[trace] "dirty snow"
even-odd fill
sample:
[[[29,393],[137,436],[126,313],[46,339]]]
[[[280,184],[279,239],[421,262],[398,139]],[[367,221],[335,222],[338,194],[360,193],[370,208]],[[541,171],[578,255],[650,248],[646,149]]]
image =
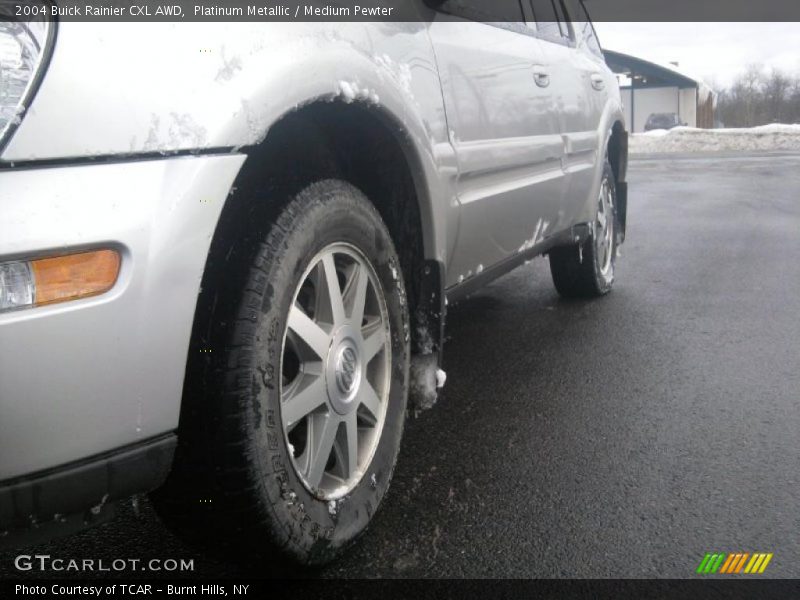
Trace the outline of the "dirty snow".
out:
[[[331,516],[334,516],[338,514],[338,511],[341,505],[344,501],[344,497],[347,491],[347,486],[343,486],[333,491],[330,495],[331,498],[328,503],[328,511]],[[356,476],[360,478],[357,472]]]
[[[238,71],[242,71],[242,64],[241,60],[238,56],[234,56],[230,59],[226,57],[225,47],[223,46],[221,50],[222,65],[215,78],[215,81],[230,81]]]
[[[109,498],[109,494],[106,493],[101,499],[99,503],[91,508],[90,510],[93,515],[99,515]]]
[[[437,389],[441,389],[445,386],[447,378],[446,372],[441,369],[437,369],[436,376],[436,385]]]
[[[396,81],[399,86],[406,94],[411,95],[412,91],[411,85],[412,81],[412,72],[409,64],[396,62],[386,53],[381,55],[375,55],[374,59],[376,63],[380,68],[379,75],[387,74]]]
[[[338,85],[340,94],[345,103],[349,104],[359,100],[366,101],[377,105],[380,101],[379,95],[374,91],[367,88],[362,88],[357,82],[339,81]]]
[[[329,494],[330,497],[337,500],[342,498],[347,492],[349,488],[345,485],[342,485]],[[361,476],[359,471],[355,471],[354,475],[357,479]]]
[[[549,226],[549,222],[539,219],[532,237],[524,242],[518,250],[518,253],[522,253],[531,249],[544,239],[545,233]]]
[[[158,115],[152,114],[147,138],[144,143],[143,150],[148,151],[162,151],[186,146],[196,148],[204,146],[208,137],[206,128],[196,123],[189,113],[179,114],[174,112],[169,114],[169,121],[165,123]]]
[[[428,328],[422,324],[417,327],[416,332],[421,355],[429,355],[434,353],[434,340]]]
[[[355,101],[358,95],[357,91],[357,86],[349,82],[344,81],[340,81],[339,84],[340,93],[341,93],[345,101],[349,103]]]
[[[631,154],[668,153],[781,151],[800,151],[800,124],[772,124],[753,128],[703,129],[688,127],[677,127],[671,130],[655,130],[631,136],[629,148]]]
[[[438,368],[436,355],[414,356],[411,362],[410,377],[410,395],[413,400],[414,408],[420,410],[427,410],[433,407],[437,403],[440,377],[439,372],[445,373]]]

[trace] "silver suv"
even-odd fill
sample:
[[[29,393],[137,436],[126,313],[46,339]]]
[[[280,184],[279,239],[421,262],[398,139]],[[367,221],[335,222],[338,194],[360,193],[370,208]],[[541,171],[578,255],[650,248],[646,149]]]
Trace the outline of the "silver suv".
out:
[[[415,1],[419,21],[398,23],[207,23],[177,24],[0,22],[0,542],[12,546],[101,522],[115,502],[154,489],[153,503],[170,526],[190,537],[257,542],[307,564],[327,562],[365,529],[389,487],[407,411],[431,407],[446,377],[440,369],[446,306],[535,256],[547,254],[557,292],[566,297],[602,296],[614,283],[616,252],[625,232],[627,140],[619,91],[580,0]]]

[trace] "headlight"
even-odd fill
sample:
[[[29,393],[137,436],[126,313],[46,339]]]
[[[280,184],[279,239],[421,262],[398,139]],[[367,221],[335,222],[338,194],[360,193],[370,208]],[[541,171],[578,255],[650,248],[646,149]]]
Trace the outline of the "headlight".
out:
[[[30,102],[42,68],[51,50],[54,27],[52,23],[41,21],[22,22],[0,21],[0,149],[13,130],[20,122],[23,114]]]

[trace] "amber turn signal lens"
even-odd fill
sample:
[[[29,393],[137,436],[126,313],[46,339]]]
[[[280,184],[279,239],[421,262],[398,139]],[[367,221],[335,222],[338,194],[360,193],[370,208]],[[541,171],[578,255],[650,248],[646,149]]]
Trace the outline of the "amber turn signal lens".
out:
[[[37,306],[98,295],[108,291],[113,287],[119,274],[121,261],[119,253],[114,250],[100,250],[30,261],[30,265],[33,273],[35,285],[35,305]]]

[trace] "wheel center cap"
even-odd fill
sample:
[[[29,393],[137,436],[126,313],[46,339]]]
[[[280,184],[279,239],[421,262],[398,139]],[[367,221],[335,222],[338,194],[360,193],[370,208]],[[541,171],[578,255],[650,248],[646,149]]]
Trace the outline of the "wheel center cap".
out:
[[[344,326],[334,335],[325,366],[325,373],[327,392],[331,407],[340,415],[347,415],[357,408],[358,403],[354,401],[359,392],[364,367],[361,358],[363,354],[362,347],[363,342],[359,333],[353,328],[349,326]]]
[[[361,369],[357,351],[353,345],[346,342],[341,345],[336,357],[335,371],[337,387],[344,396],[349,396],[353,391],[359,378]]]

